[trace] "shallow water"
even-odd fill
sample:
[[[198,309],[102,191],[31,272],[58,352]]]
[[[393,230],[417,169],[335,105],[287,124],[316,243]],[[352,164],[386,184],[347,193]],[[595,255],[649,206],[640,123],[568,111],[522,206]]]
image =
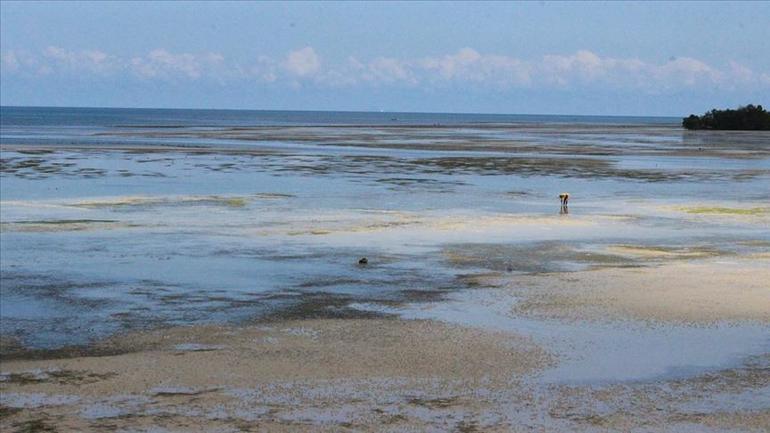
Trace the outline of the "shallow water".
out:
[[[647,381],[688,377],[740,364],[750,354],[761,354],[770,351],[769,327],[765,324],[749,324],[737,326],[733,323],[720,323],[703,326],[682,325],[678,324],[653,326],[643,323],[636,323],[630,320],[621,324],[597,322],[566,323],[555,320],[525,318],[510,314],[516,300],[494,289],[487,291],[462,292],[441,303],[411,304],[396,308],[389,308],[374,304],[360,304],[355,307],[370,311],[385,312],[412,319],[430,319],[517,333],[531,338],[536,342],[550,348],[558,358],[558,363],[537,377],[542,383],[599,384],[623,381]]]
[[[122,331],[170,325],[217,322],[240,323],[283,317],[347,316],[366,313],[355,305],[399,307],[432,302],[430,313],[442,319],[472,323],[489,312],[457,311],[452,306],[457,292],[478,287],[473,275],[489,272],[562,272],[598,266],[641,266],[649,264],[605,251],[610,244],[714,248],[728,255],[759,248],[738,245],[770,241],[766,209],[770,200],[770,135],[764,133],[683,132],[678,126],[655,119],[635,119],[628,125],[617,119],[492,119],[476,125],[473,118],[401,120],[399,126],[377,124],[381,117],[309,121],[237,118],[178,116],[133,113],[127,118],[111,112],[98,122],[80,112],[22,113],[3,107],[0,232],[3,335],[13,337],[27,347],[50,348],[86,343]],[[587,329],[507,318],[510,329],[532,328],[532,335],[565,334],[587,345],[617,346],[617,352],[604,352],[607,362],[628,367],[618,372],[589,360],[570,361],[547,375],[559,380],[642,378],[723,365],[766,349],[767,326],[696,330],[670,329],[663,332],[633,328],[629,337],[638,343],[633,350],[615,344],[626,336],[609,328]],[[638,365],[613,361],[638,357],[654,346],[663,351],[681,344],[693,345],[686,355],[655,356],[657,361]],[[749,217],[687,213],[687,206],[761,209]],[[563,190],[571,193],[569,213],[561,213],[556,195]],[[714,355],[702,348],[726,341],[729,347]],[[359,257],[368,257],[369,265],[358,265]],[[481,257],[462,259],[468,251]]]

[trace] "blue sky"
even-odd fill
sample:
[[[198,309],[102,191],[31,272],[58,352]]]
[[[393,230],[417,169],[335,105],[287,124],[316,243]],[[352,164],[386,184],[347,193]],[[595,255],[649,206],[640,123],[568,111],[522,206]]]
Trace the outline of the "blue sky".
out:
[[[561,3],[541,2],[519,3],[328,3],[200,3],[196,2],[34,3],[1,2],[0,7],[0,104],[19,105],[355,110],[569,114],[681,115],[713,108],[770,101],[770,2],[726,3]]]

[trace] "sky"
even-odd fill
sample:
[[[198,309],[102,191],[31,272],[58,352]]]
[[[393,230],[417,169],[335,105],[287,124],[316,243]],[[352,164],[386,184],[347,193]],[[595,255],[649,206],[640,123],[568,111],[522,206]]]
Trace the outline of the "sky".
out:
[[[432,2],[219,2],[4,2],[0,2],[0,105],[385,111],[678,116],[751,103],[770,104],[770,2],[654,2],[580,3],[538,2],[454,3]]]

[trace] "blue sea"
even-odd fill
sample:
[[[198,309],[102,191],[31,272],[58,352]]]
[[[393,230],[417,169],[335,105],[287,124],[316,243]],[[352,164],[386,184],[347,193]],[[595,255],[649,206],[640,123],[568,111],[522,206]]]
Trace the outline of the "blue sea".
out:
[[[217,110],[185,109],[86,108],[30,107],[0,106],[1,144],[86,144],[96,142],[92,134],[105,131],[144,128],[222,128],[273,126],[447,126],[505,124],[511,125],[520,124],[667,125],[677,124],[682,119],[666,117],[594,116],[448,113],[356,112],[316,111]],[[106,143],[102,137],[99,143]]]

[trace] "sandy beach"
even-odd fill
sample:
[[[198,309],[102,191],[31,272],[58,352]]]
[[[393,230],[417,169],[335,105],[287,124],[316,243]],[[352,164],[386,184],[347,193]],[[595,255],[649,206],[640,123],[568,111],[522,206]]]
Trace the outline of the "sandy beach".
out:
[[[693,263],[687,261],[651,267],[602,269],[558,275],[542,275],[517,278],[510,284],[513,295],[522,299],[515,307],[518,313],[573,320],[595,320],[632,318],[645,321],[682,322],[697,324],[725,321],[756,321],[762,323],[770,323],[770,301],[767,282],[770,277],[770,261],[764,256],[753,258],[704,260]],[[515,289],[526,286],[525,290]]]
[[[770,358],[766,355],[746,359],[738,366],[683,378],[638,382],[591,384],[544,384],[538,381],[539,373],[559,362],[559,357],[522,335],[448,324],[441,321],[372,318],[288,320],[242,327],[194,326],[119,336],[101,344],[123,353],[119,355],[97,354],[107,347],[94,346],[94,354],[50,359],[4,361],[1,381],[4,428],[34,431],[260,431],[510,431],[551,430],[594,431],[643,429],[647,431],[714,430],[763,431],[770,421],[768,402]],[[580,289],[591,290],[564,306],[562,293],[547,291],[546,284],[561,287],[562,278],[544,275],[530,288],[539,293],[536,304],[527,299],[516,309],[553,316],[569,309],[569,320],[582,320],[599,305],[602,320],[641,318],[654,321],[683,320],[757,320],[768,325],[766,297],[759,300],[737,296],[710,297],[724,289],[723,280],[704,277],[696,283],[709,295],[693,308],[672,309],[669,305],[693,295],[691,288],[668,285],[643,296],[633,284],[640,270],[585,271],[589,276],[571,276],[567,290],[573,295]],[[644,280],[657,285],[672,273],[697,270],[705,265],[685,264],[666,270],[646,270],[662,280]],[[747,269],[709,264],[710,268],[727,278]],[[606,288],[622,285],[623,296]]]
[[[405,304],[361,318],[292,319],[278,316],[246,326],[197,325],[119,334],[77,351],[32,351],[6,346],[0,379],[2,414],[0,425],[18,431],[458,431],[633,431],[764,431],[770,421],[770,357],[765,353],[743,358],[728,368],[713,368],[697,373],[665,376],[652,380],[566,382],[543,381],[543,373],[563,363],[564,351],[525,332],[494,329],[475,323],[450,323],[440,314],[431,319],[399,314],[397,308],[425,310],[425,303]],[[671,249],[611,244],[604,251],[617,259],[581,271],[512,273],[492,270],[474,277],[474,294],[451,308],[475,309],[478,302],[502,306],[503,317],[531,317],[579,328],[595,321],[622,328],[631,319],[664,333],[669,326],[708,330],[716,323],[755,324],[765,329],[770,324],[767,252],[728,256],[708,249]],[[461,267],[474,257],[495,257],[480,247],[465,249],[465,256],[447,252],[449,259]],[[576,357],[593,349],[577,342],[567,352]],[[747,243],[766,251],[764,243]]]

